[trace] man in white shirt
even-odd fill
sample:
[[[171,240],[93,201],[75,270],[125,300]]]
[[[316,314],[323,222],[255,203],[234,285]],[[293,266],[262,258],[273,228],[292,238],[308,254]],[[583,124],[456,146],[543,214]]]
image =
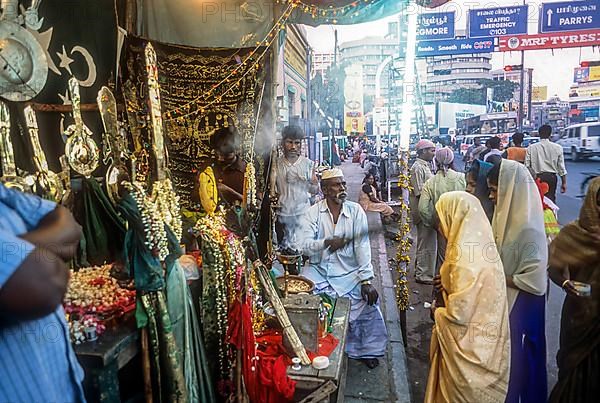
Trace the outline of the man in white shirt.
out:
[[[500,161],[502,158],[502,152],[501,150],[502,146],[501,139],[495,135],[494,137],[490,138],[489,141],[490,150],[486,154],[484,158],[484,162],[488,162],[493,164]]]
[[[276,184],[279,197],[279,208],[277,212],[277,218],[276,229],[278,241],[280,247],[294,250],[298,249],[297,240],[300,218],[310,206],[310,197],[318,192],[318,182],[315,170],[315,164],[307,158],[301,155],[302,142],[305,136],[301,127],[291,125],[284,128],[282,132],[282,139],[281,144],[284,155],[278,159],[276,173]]]
[[[387,343],[387,331],[383,317],[378,305],[378,293],[371,282],[374,277],[366,214],[358,203],[347,201],[346,184],[341,170],[337,168],[323,172],[321,186],[325,199],[310,207],[302,219],[302,252],[310,257],[310,265],[302,269],[302,275],[315,283],[315,293],[326,293],[333,297],[346,297],[350,299],[351,307],[347,339],[346,352],[350,358],[362,360],[370,369],[376,367],[379,363],[378,358],[384,355]]]
[[[549,189],[546,196],[554,202],[556,202],[557,175],[561,177],[561,193],[565,193],[567,188],[567,174],[565,166],[563,150],[561,146],[550,141],[552,131],[552,127],[548,125],[543,125],[539,130],[540,142],[535,144],[530,145],[527,149],[525,159],[525,165],[530,171],[534,177],[538,178],[549,185]]]

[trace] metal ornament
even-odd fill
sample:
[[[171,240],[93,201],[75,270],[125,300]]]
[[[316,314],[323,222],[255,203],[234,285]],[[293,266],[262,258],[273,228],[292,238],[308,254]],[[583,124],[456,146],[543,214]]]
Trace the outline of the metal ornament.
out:
[[[3,175],[0,180],[6,187],[16,189],[25,192],[31,192],[31,187],[25,180],[25,179],[17,175],[17,171],[14,159],[14,153],[10,136],[10,116],[8,108],[5,103],[0,102],[0,162],[2,166],[2,171]]]
[[[110,164],[107,170],[105,178],[105,183],[108,195],[111,201],[115,204],[120,200],[118,188],[118,177],[125,175],[130,176],[125,163],[127,156],[127,142],[124,130],[119,124],[117,118],[117,105],[113,94],[107,87],[103,86],[98,93],[97,101],[99,108],[104,128],[104,132],[103,137],[104,141],[103,152],[104,158],[103,160],[104,164]]]
[[[66,129],[65,133],[68,137],[66,142],[65,151],[69,164],[73,170],[86,177],[90,177],[98,166],[99,162],[99,148],[93,140],[91,130],[85,126],[81,115],[79,85],[78,80],[71,76],[68,82],[69,91],[71,95],[71,100],[73,108],[73,116],[75,123],[71,125]]]
[[[48,63],[43,48],[33,35],[23,27],[16,23],[8,20],[0,20],[0,95],[7,100],[18,102],[28,101],[40,93],[46,83],[48,72]]]
[[[36,193],[41,193],[46,195],[56,202],[61,202],[64,192],[64,187],[60,177],[49,169],[45,154],[41,146],[39,139],[39,130],[35,113],[32,107],[29,105],[24,108],[25,119],[34,155],[34,163],[36,167],[37,173],[32,176]]]
[[[152,144],[157,164],[157,177],[159,181],[167,177],[167,161],[168,159],[164,143],[164,133],[161,108],[160,93],[158,81],[157,58],[156,53],[151,43],[149,41],[145,49],[145,56],[148,85],[148,91],[150,114],[153,132],[153,139]]]

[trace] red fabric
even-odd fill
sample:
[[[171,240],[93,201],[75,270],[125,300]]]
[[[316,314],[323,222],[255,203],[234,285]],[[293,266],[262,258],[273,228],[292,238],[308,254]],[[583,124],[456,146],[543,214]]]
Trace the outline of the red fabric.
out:
[[[263,354],[267,356],[277,356],[281,355],[285,356],[285,360],[287,365],[291,364],[291,359],[288,355],[283,345],[283,341],[282,334],[277,331],[265,331],[262,335],[257,337],[256,342],[260,345],[259,354]],[[337,346],[340,341],[331,334],[328,334],[319,340],[319,350],[315,353],[308,351],[306,352],[311,360],[318,356],[329,356]]]
[[[227,341],[237,349],[243,350],[243,366],[242,370],[244,381],[250,400],[257,403],[280,403],[291,402],[295,392],[296,382],[287,376],[287,367],[291,364],[291,360],[283,346],[282,334],[276,331],[267,331],[256,339],[253,330],[250,303],[247,299],[243,304],[237,301],[230,306],[229,315],[229,324],[227,334]],[[307,352],[311,360],[316,356],[320,355],[329,356],[340,342],[332,334],[328,334],[319,340],[319,349],[317,353]]]
[[[538,188],[543,206],[544,209],[548,209],[549,207],[544,201],[544,196],[549,190],[549,186],[546,182],[542,182],[540,178],[536,178],[535,180],[537,188]]]

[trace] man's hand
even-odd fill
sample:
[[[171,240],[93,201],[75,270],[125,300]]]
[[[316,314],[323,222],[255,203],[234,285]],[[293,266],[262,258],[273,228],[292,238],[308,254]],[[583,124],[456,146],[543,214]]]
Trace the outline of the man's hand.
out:
[[[244,196],[240,194],[236,191],[230,187],[220,182],[217,185],[217,189],[219,193],[228,199],[242,200]]]
[[[578,297],[580,296],[572,281],[570,280],[566,280],[563,284],[562,289],[568,294],[572,296]]]
[[[373,305],[377,303],[378,297],[378,293],[377,291],[372,285],[368,284],[362,284],[361,287],[361,294],[363,299],[367,301],[368,305],[372,306]]]
[[[69,261],[74,257],[82,234],[82,230],[80,225],[76,221],[69,210],[62,206],[57,206],[54,210],[46,215],[39,223],[38,227],[20,237],[39,247],[51,252],[59,257],[64,261]]]
[[[350,241],[344,238],[334,237],[335,238],[326,239],[324,242],[325,247],[331,250],[331,252],[334,252],[344,247],[344,246]]]
[[[566,193],[567,187],[567,186],[565,182],[564,181],[561,185],[561,193]]]

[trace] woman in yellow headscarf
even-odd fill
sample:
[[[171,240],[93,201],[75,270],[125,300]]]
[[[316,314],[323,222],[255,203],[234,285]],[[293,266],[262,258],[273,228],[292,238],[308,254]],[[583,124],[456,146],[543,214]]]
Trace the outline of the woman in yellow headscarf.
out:
[[[490,223],[478,199],[466,192],[454,191],[443,194],[435,206],[439,223],[438,230],[447,240],[448,244],[444,262],[440,270],[443,300],[433,303],[435,325],[433,329],[430,350],[431,365],[428,380],[425,401],[433,403],[448,402],[504,402],[508,388],[510,349],[508,310],[504,272],[494,240]]]

